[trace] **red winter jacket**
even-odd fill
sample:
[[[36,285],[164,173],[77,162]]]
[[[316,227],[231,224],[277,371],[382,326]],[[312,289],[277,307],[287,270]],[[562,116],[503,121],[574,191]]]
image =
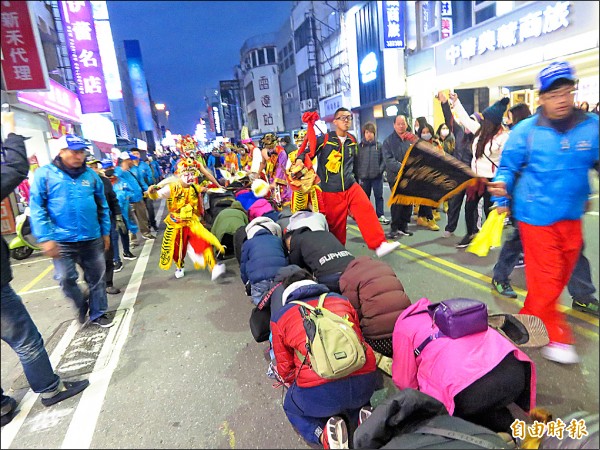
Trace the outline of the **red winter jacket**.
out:
[[[319,386],[335,380],[330,380],[319,377],[309,366],[308,360],[303,366],[295,351],[296,349],[306,356],[306,335],[298,305],[290,302],[294,300],[299,300],[316,307],[321,294],[329,291],[326,287],[315,283],[311,283],[294,289],[294,283],[290,286],[292,290],[286,300],[285,291],[283,300],[286,304],[271,319],[271,327],[273,347],[277,364],[277,370],[279,374],[286,382],[293,383],[297,376],[297,385],[302,388]],[[366,362],[364,366],[348,376],[355,376],[370,373],[376,370],[376,362],[374,354],[371,348],[364,340],[360,329],[358,317],[355,310],[346,298],[334,293],[330,293],[325,300],[324,305],[330,311],[341,316],[348,315],[360,340],[363,341],[366,351]]]

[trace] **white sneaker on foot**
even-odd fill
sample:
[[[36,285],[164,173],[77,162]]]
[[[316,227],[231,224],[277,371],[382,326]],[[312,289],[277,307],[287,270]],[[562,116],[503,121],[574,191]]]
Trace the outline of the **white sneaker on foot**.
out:
[[[214,281],[218,279],[220,277],[226,272],[226,268],[225,264],[221,263],[219,263],[214,266],[211,273],[211,280]]]
[[[454,233],[449,231],[444,231],[443,233],[443,237],[446,238],[448,238],[454,235]]]
[[[399,242],[390,242],[384,241],[375,251],[377,256],[381,258],[382,257],[390,253],[401,245],[400,244]]]
[[[184,276],[185,272],[184,273],[184,268],[177,268],[175,272],[175,277],[178,279],[182,278]]]
[[[547,345],[541,349],[542,356],[548,360],[563,364],[576,364],[580,362],[580,359],[573,345],[560,343],[556,342],[551,342]]]

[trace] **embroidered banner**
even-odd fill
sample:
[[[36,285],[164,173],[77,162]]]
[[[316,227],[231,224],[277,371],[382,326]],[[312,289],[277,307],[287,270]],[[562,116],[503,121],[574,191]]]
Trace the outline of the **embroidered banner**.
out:
[[[402,204],[406,205],[415,204],[437,207],[441,203],[465,189],[470,185],[475,183],[476,175],[470,168],[455,158],[444,153],[425,141],[419,141],[410,147],[406,154],[391,194],[389,205],[396,204]]]

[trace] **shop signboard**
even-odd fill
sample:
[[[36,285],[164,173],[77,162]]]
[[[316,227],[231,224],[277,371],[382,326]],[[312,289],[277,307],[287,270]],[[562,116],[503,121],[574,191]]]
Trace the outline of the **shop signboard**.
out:
[[[405,2],[401,1],[382,1],[383,37],[383,48],[386,49],[396,48],[394,49],[405,48],[405,42],[404,38],[405,34],[404,6]]]
[[[83,113],[99,113],[110,112],[110,106],[106,89],[102,64],[93,17],[92,4],[88,1],[59,1],[59,9],[73,76],[77,89]]]
[[[143,66],[140,45],[138,40],[125,40],[124,45],[133,98],[139,129],[139,131],[153,131],[154,127],[146,78]]]
[[[5,91],[44,91],[48,90],[49,77],[38,29],[31,7],[30,2],[20,1],[2,1],[0,36],[2,57],[1,65]]]
[[[26,104],[77,123],[81,123],[82,119],[82,115],[80,103],[77,95],[50,78],[49,83],[50,90],[47,92],[17,92],[17,98],[20,103]]]

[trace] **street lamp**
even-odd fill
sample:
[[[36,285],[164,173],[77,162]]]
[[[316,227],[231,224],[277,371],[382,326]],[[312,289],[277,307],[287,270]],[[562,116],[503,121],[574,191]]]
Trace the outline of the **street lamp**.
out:
[[[162,111],[166,109],[166,105],[163,103],[157,103],[156,102],[155,107],[157,111]]]

